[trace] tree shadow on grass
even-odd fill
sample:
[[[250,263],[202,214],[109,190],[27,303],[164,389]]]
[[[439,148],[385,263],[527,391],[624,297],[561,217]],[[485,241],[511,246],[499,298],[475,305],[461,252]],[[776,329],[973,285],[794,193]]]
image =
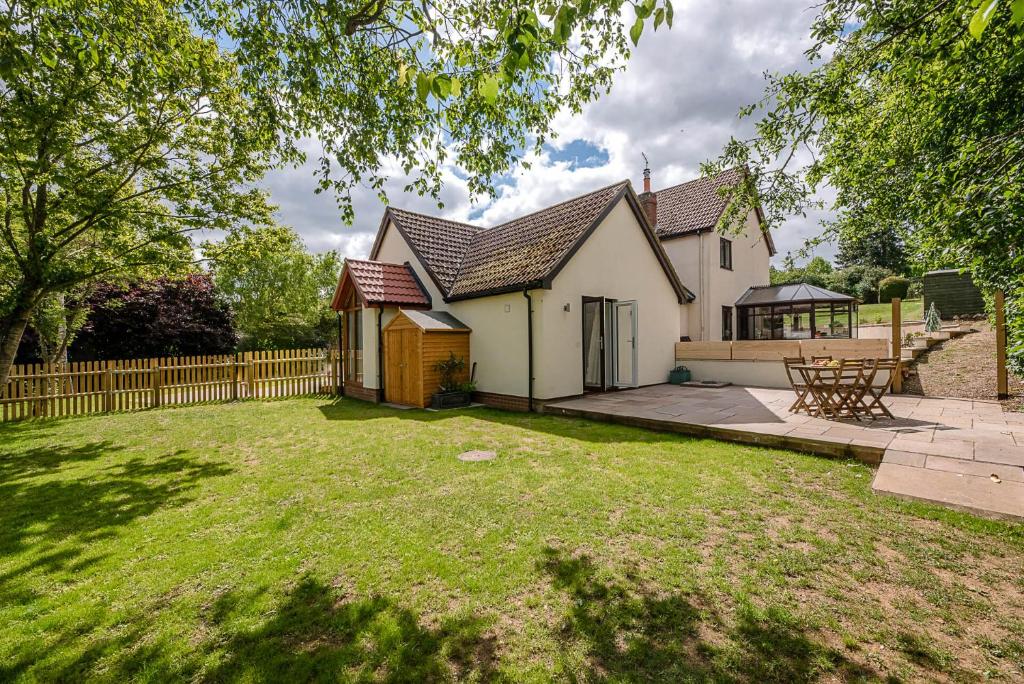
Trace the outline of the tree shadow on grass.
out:
[[[475,618],[445,618],[436,626],[427,626],[410,610],[385,597],[377,596],[364,599],[350,599],[339,596],[337,590],[310,577],[304,577],[288,595],[269,620],[253,629],[234,633],[223,647],[227,654],[214,670],[204,675],[204,679],[215,681],[253,680],[258,681],[336,681],[340,679],[398,681],[436,681],[467,678],[492,679],[496,668],[495,639],[487,633],[485,621]],[[212,619],[223,624],[238,607],[233,597],[219,598],[211,611]]]
[[[812,681],[828,675],[844,680],[882,679],[880,674],[846,658],[842,653],[814,640],[790,617],[775,610],[759,611],[742,606],[732,618],[724,619],[712,601],[698,593],[656,593],[638,586],[602,579],[599,569],[588,556],[573,557],[548,547],[537,567],[550,577],[553,587],[566,594],[571,606],[557,636],[566,652],[584,651],[586,658],[582,675],[586,681],[667,681],[786,682]]]
[[[136,457],[84,472],[62,472],[66,467],[103,458],[117,459],[119,447],[111,442],[101,441],[73,447],[62,445],[35,447],[4,453],[0,459],[0,559],[21,555],[25,561],[0,575],[0,595],[21,602],[32,597],[26,590],[8,586],[9,582],[30,571],[77,573],[100,560],[102,555],[87,555],[93,543],[115,535],[118,528],[165,507],[183,505],[191,500],[190,492],[204,480],[229,474],[233,470],[222,463],[204,461],[178,451],[164,456]]]
[[[483,621],[474,617],[445,619],[435,626],[426,625],[415,613],[388,598],[378,596],[360,599],[341,596],[336,589],[307,575],[289,590],[268,616],[252,627],[252,618],[263,610],[255,602],[267,591],[227,592],[214,599],[199,615],[196,633],[205,636],[186,657],[153,633],[151,616],[142,616],[110,626],[69,629],[50,647],[25,654],[19,660],[0,665],[0,681],[27,675],[44,680],[69,681],[88,679],[98,673],[112,681],[177,681],[196,680],[216,682],[251,681],[267,682],[356,681],[421,682],[462,680],[489,681],[496,679],[496,643]],[[73,656],[46,661],[46,655],[55,651]],[[111,636],[96,637],[102,629]]]

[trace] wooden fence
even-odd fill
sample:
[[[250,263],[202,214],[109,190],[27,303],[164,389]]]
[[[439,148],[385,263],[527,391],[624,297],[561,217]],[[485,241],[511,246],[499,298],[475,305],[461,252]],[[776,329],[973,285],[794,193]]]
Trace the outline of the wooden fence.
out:
[[[276,398],[333,392],[338,385],[339,368],[337,351],[324,349],[295,349],[291,350],[260,351],[226,355],[74,362],[57,366],[38,364],[17,365],[13,367],[4,392],[0,394],[0,420],[6,421],[37,417],[55,417],[117,411],[129,411],[161,406],[257,398]]]

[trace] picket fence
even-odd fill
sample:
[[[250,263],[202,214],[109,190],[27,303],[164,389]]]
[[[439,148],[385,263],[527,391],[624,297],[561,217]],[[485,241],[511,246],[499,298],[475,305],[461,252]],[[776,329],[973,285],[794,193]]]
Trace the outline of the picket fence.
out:
[[[290,350],[258,351],[224,355],[74,362],[53,366],[46,364],[27,364],[13,366],[4,392],[0,394],[0,420],[7,421],[39,417],[56,417],[118,411],[130,411],[161,406],[260,398],[273,398],[330,393],[338,386],[339,367],[337,350],[325,349],[294,349]]]

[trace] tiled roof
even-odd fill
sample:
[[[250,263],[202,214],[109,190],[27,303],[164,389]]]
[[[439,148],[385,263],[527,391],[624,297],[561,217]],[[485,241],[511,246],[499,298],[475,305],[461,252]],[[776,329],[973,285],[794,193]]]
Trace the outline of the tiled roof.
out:
[[[474,236],[480,233],[483,229],[472,225],[416,213],[390,207],[389,212],[404,232],[408,240],[424,261],[443,292],[450,291],[454,283],[462,260]]]
[[[367,305],[386,304],[404,306],[431,306],[430,298],[421,286],[410,266],[406,264],[396,264],[373,261],[346,259],[338,290],[335,295],[335,301],[339,296],[347,274],[356,289]],[[334,301],[331,306],[336,308],[340,307],[340,302]]]
[[[583,235],[601,215],[614,199],[623,193],[629,182],[624,181],[507,222],[476,234],[470,244],[449,296],[457,297],[503,289],[510,289],[544,280],[562,262]]]
[[[728,203],[728,199],[720,196],[717,191],[722,186],[735,184],[740,178],[740,170],[731,168],[712,179],[701,178],[668,188],[656,191],[657,205],[657,221],[656,232],[660,238],[675,237],[703,230],[714,229]]]
[[[389,207],[382,223],[386,225],[389,216],[405,237],[446,299],[463,299],[531,287],[545,287],[592,229],[619,198],[628,197],[635,209],[643,215],[626,180],[495,226],[489,229]],[[681,283],[653,233],[649,233],[648,238],[681,300],[694,297]],[[382,232],[370,255],[375,257]]]

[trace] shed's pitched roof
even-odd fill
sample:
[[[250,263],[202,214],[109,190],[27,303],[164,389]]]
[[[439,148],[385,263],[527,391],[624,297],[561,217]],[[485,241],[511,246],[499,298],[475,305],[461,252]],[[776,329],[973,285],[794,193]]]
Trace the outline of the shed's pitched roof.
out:
[[[656,232],[660,239],[669,239],[698,233],[715,229],[729,202],[728,196],[724,197],[719,194],[719,189],[725,186],[734,186],[742,179],[742,169],[728,169],[713,178],[702,177],[682,184],[659,190],[654,193],[657,199],[657,221]],[[765,241],[771,256],[776,252],[770,232],[766,229],[762,228]],[[763,219],[758,208],[758,220]]]
[[[332,309],[339,310],[342,305],[341,298],[346,282],[350,282],[365,305],[374,306],[387,305],[431,307],[431,299],[420,283],[415,273],[409,264],[397,264],[365,260],[346,259],[331,305]]]
[[[401,310],[405,316],[422,330],[427,331],[471,331],[469,327],[464,324],[448,312],[431,310],[427,311],[409,310]]]
[[[640,207],[628,181],[622,181],[488,229],[392,208],[386,210],[378,238],[371,252],[371,259],[377,255],[383,233],[390,219],[406,240],[446,299],[455,300],[484,296],[528,288],[549,287],[551,281],[617,202],[626,198],[681,301],[693,299],[693,294],[682,285]]]
[[[843,303],[856,301],[854,297],[844,294],[834,292],[814,285],[802,283],[767,286],[757,286],[749,288],[735,303],[736,306],[766,306],[774,304],[786,304],[820,302],[830,302]]]

